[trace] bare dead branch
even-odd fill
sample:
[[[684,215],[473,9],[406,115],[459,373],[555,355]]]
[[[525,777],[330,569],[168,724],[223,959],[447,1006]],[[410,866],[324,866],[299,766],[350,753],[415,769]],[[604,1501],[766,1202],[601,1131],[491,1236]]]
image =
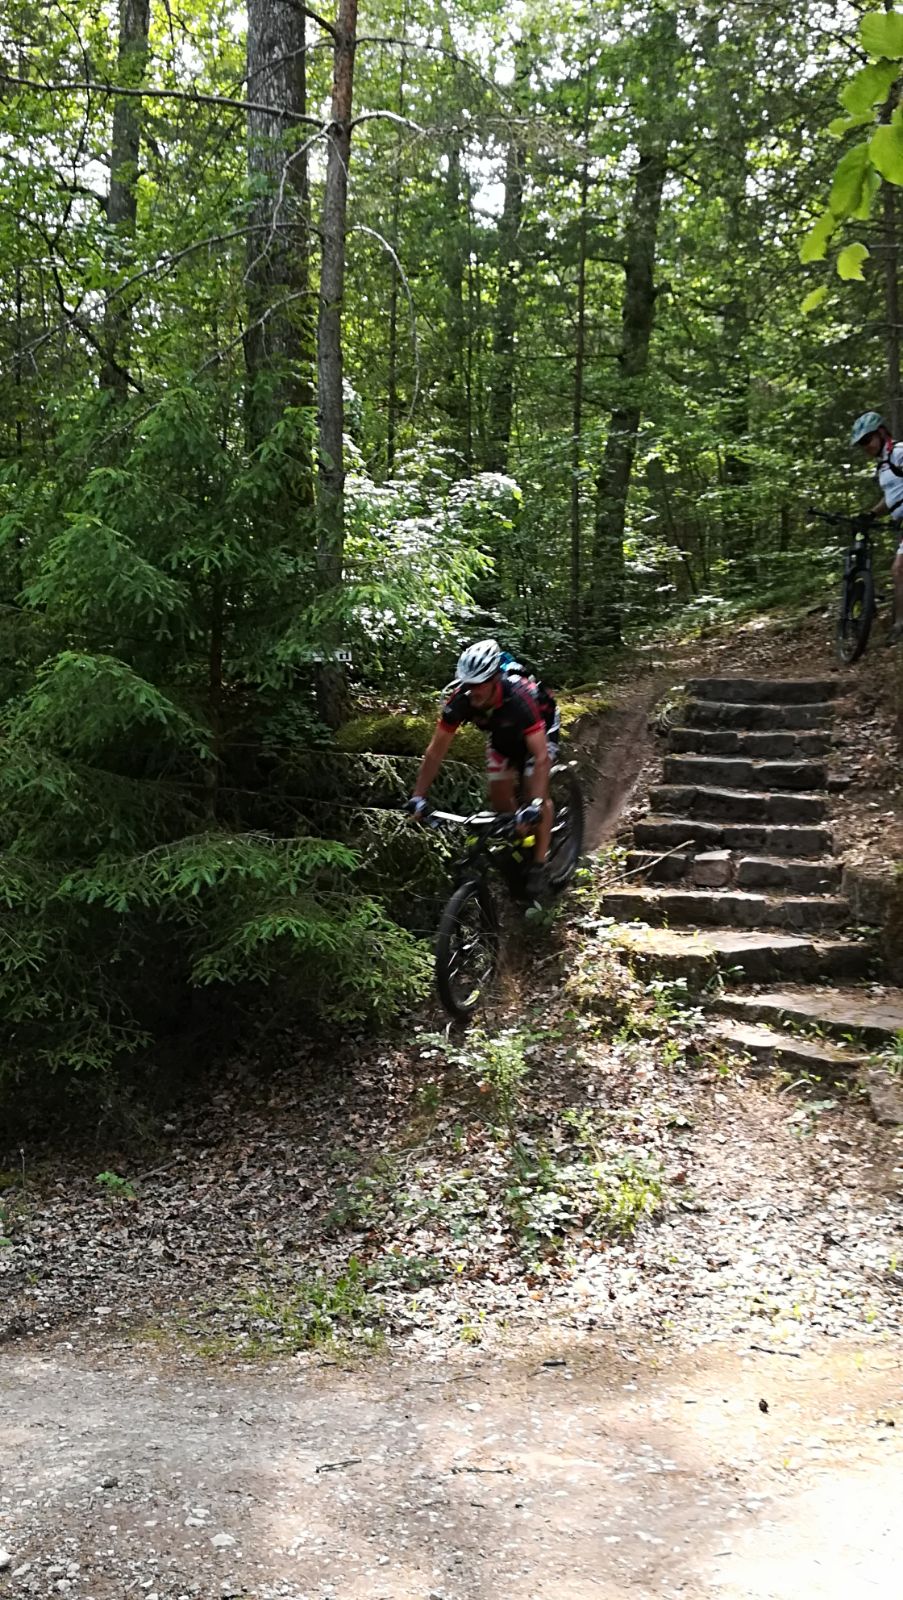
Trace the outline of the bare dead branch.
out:
[[[0,70],[0,82],[14,87],[31,89],[45,94],[68,93],[97,94],[103,96],[172,100],[197,105],[212,105],[240,111],[255,111],[270,115],[276,113],[285,120],[321,128],[322,122],[318,117],[273,107],[272,105],[220,95],[146,87],[127,87],[87,80],[75,80],[51,83],[16,76]]]

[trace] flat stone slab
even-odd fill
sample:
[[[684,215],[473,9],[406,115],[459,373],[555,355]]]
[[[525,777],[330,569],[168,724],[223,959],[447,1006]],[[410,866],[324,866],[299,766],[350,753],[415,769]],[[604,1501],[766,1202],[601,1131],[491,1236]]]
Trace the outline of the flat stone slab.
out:
[[[640,848],[665,849],[692,843],[710,848],[722,847],[734,850],[801,857],[807,855],[820,856],[832,848],[832,830],[823,826],[750,824],[716,822],[692,817],[649,814],[634,825],[634,839]]]
[[[722,890],[633,886],[608,891],[601,898],[603,913],[625,921],[707,926],[770,927],[802,929],[839,928],[849,919],[849,904],[844,898],[829,896],[771,896],[738,890]]]
[[[784,790],[803,791],[825,788],[828,774],[824,762],[754,760],[747,757],[685,754],[666,755],[663,765],[663,776],[666,784],[691,784],[759,791]]]
[[[838,1037],[852,1036],[876,1047],[886,1046],[903,1028],[903,990],[896,988],[884,990],[877,994],[873,990],[849,986],[828,989],[772,988],[752,995],[727,991],[717,998],[714,1008],[740,1020],[755,1023],[776,1023],[788,1021],[801,1025],[810,1025]]]
[[[868,1066],[869,1057],[826,1042],[798,1039],[765,1026],[729,1021],[713,1030],[715,1038],[727,1048],[769,1065],[790,1067],[822,1077],[851,1077]]]
[[[826,797],[820,794],[776,793],[699,786],[663,785],[650,790],[650,803],[655,811],[676,813],[682,816],[698,816],[705,819],[752,823],[794,824],[824,821],[827,807]]]
[[[685,725],[692,727],[741,729],[745,731],[760,730],[805,730],[823,727],[833,719],[834,708],[830,701],[798,705],[780,705],[767,703],[749,704],[697,700],[688,702],[684,712]]]
[[[612,944],[627,954],[633,967],[642,974],[687,978],[689,985],[702,986],[717,974],[753,983],[794,980],[813,982],[836,978],[850,980],[866,976],[875,954],[868,944],[853,941],[821,939],[764,930],[686,930],[620,926],[611,931]]]
[[[744,856],[736,863],[735,878],[738,887],[749,889],[771,888],[808,895],[840,892],[842,878],[842,863],[835,861],[817,862],[771,856]]]
[[[758,760],[797,760],[827,756],[831,751],[835,742],[829,733],[810,731],[751,731],[740,728],[673,727],[668,736],[668,748],[675,753],[709,755],[736,755]]]
[[[699,678],[689,680],[686,685],[687,693],[694,698],[723,703],[755,704],[760,703],[791,705],[822,703],[832,700],[839,693],[840,683],[839,678],[795,679],[729,677],[725,678]]]

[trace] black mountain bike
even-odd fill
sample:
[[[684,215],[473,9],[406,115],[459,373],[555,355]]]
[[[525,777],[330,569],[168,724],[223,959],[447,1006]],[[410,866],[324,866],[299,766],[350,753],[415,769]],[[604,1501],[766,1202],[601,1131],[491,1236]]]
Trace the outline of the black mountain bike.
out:
[[[437,938],[435,968],[437,989],[442,1003],[452,1017],[463,1022],[471,1017],[483,1000],[497,972],[501,951],[501,926],[498,908],[489,883],[491,869],[499,873],[516,903],[531,904],[525,883],[533,858],[534,836],[517,837],[517,815],[484,811],[468,817],[435,809],[425,818],[429,826],[445,829],[464,827],[468,830],[465,853],[455,865],[454,875],[458,883],[442,911]],[[548,860],[548,883],[553,896],[562,893],[572,880],[583,848],[584,804],[580,786],[570,765],[558,764],[552,769],[551,793],[554,811]],[[538,819],[538,801],[520,813]]]
[[[836,654],[844,664],[853,664],[865,651],[876,611],[876,602],[873,563],[872,521],[868,516],[851,517],[828,513],[809,507],[809,514],[831,525],[841,527],[847,531],[849,541],[844,557],[841,603],[836,625]]]

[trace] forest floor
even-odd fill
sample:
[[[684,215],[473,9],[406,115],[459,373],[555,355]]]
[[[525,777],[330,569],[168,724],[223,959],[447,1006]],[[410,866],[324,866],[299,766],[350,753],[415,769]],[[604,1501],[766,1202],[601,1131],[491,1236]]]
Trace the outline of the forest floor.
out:
[[[170,1118],[145,1116],[89,1150],[29,1147],[5,1152],[0,1207],[0,1596],[260,1600],[475,1600],[490,1596],[712,1600],[832,1600],[887,1590],[898,1538],[903,1408],[903,1224],[900,1131],[877,1126],[859,1097],[756,1076],[709,1047],[702,1015],[678,986],[632,981],[587,938],[610,864],[604,847],[562,916],[535,933],[485,1026],[450,1044],[437,1014],[416,1018],[403,1037],[331,1047],[285,1035],[194,1087]],[[604,845],[631,815],[661,760],[649,708],[691,672],[822,672],[824,618],[763,623],[634,664],[614,691],[614,712],[585,738],[595,771],[594,843]],[[903,825],[892,653],[875,651],[851,673],[838,766],[853,778],[836,816],[859,859],[899,859]]]

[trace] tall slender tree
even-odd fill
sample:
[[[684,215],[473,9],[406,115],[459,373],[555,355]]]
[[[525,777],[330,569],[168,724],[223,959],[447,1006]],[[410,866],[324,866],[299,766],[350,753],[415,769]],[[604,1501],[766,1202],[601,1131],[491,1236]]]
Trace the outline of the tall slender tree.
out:
[[[311,410],[313,402],[314,322],[310,277],[309,131],[302,120],[307,111],[306,9],[294,0],[248,0],[247,93],[252,106],[247,115],[249,184],[251,193],[246,269],[248,322],[244,343],[247,374],[246,425],[250,448],[258,448],[288,407]],[[296,467],[286,487],[299,511],[313,507],[313,471],[309,435],[301,418],[292,446]]]
[[[515,46],[514,91],[512,97],[512,123],[506,147],[503,208],[498,229],[498,282],[493,332],[492,377],[489,405],[486,465],[493,471],[505,471],[507,467],[513,415],[518,300],[521,271],[521,231],[525,193],[527,152],[524,112],[529,81],[530,41],[523,35]]]
[[[113,272],[126,266],[129,259],[129,245],[135,230],[143,116],[141,98],[123,94],[115,99],[113,108],[109,190],[106,205],[106,218],[113,235],[111,250]],[[107,299],[104,319],[101,385],[120,403],[128,394],[132,322],[134,297],[126,292]],[[150,21],[150,0],[119,0],[118,77],[123,88],[136,90],[143,80],[148,52]]]
[[[357,42],[357,0],[339,0],[334,29],[334,69],[328,133],[328,152],[321,222],[321,262],[317,350],[319,432],[318,438],[317,567],[319,588],[334,624],[327,627],[324,642],[325,656],[318,675],[318,697],[321,714],[329,726],[338,726],[347,707],[346,676],[336,656],[340,633],[336,622],[343,579],[345,520],[344,415],[342,318],[345,287],[348,178],[351,150],[354,67]]]
[[[669,100],[677,41],[676,21],[673,15],[659,19],[650,31],[648,41],[658,80],[637,134],[638,153],[624,238],[624,291],[618,359],[617,401],[611,415],[603,458],[597,476],[591,600],[591,629],[594,643],[607,646],[622,642],[624,586],[624,538],[628,498],[640,424],[643,413],[645,384],[657,297],[655,274],[658,227],[667,170],[671,111]]]

